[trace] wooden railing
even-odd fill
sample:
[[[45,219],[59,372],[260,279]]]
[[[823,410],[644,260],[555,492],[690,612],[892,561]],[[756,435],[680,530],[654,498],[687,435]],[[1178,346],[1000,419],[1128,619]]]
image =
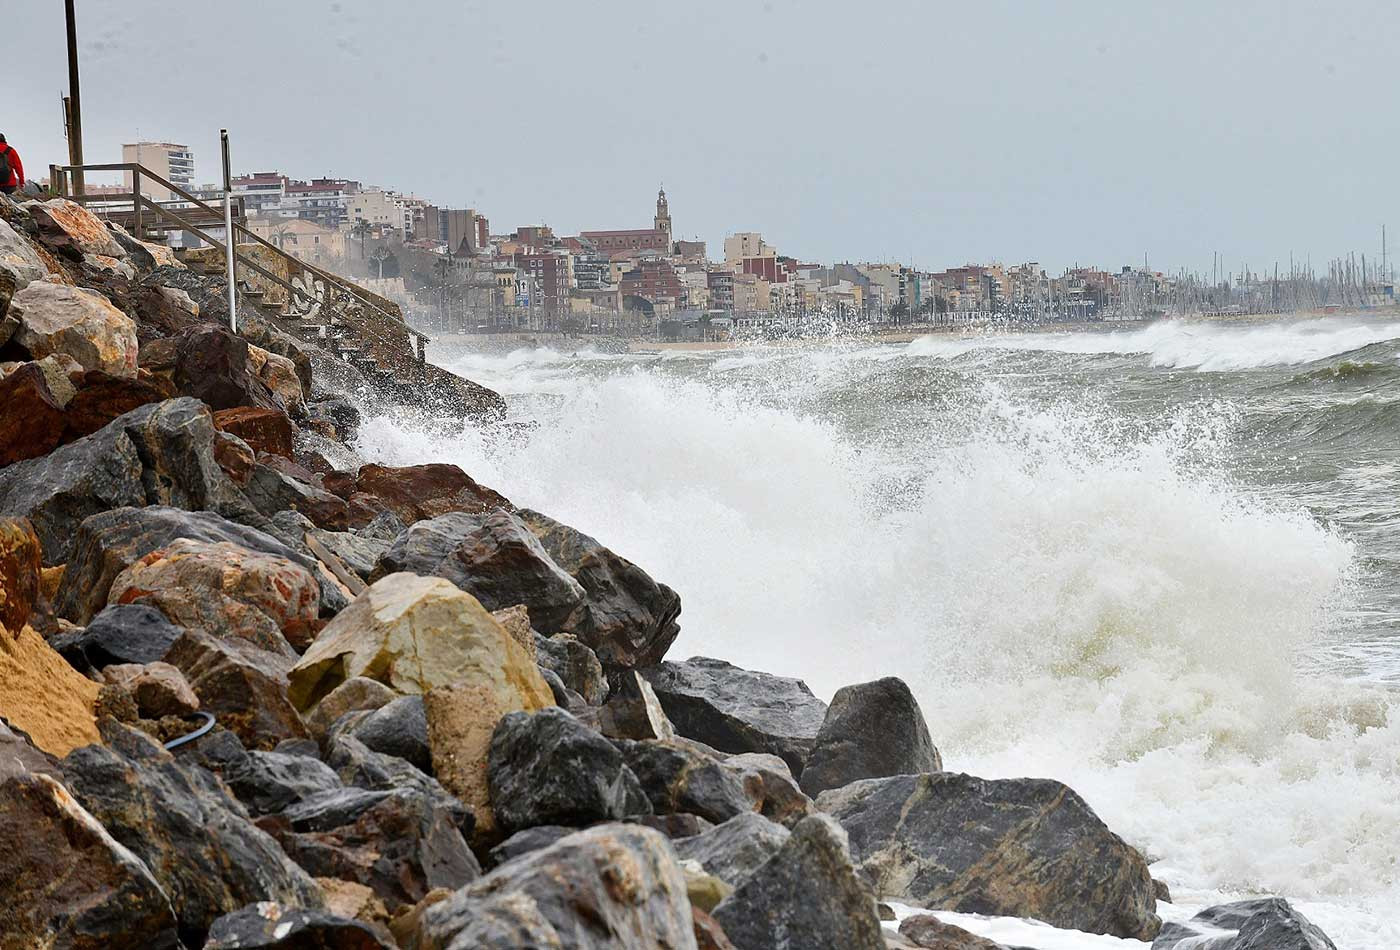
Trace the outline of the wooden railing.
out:
[[[288,318],[295,321],[312,320],[322,317],[394,350],[399,344],[370,326],[370,320],[386,321],[389,327],[404,334],[416,362],[424,363],[426,345],[430,338],[407,324],[400,315],[383,307],[373,295],[347,280],[293,256],[247,228],[241,200],[237,198],[239,210],[233,221],[235,274],[240,266],[285,289],[288,297]],[[224,226],[223,210],[209,204],[138,163],[51,165],[51,188],[59,195],[84,205],[100,203],[106,207],[95,209],[112,219],[114,207],[129,203],[131,211],[115,210],[132,222],[132,231],[138,238],[145,238],[148,212],[164,224],[163,230],[185,230],[227,255],[226,244],[203,229]],[[129,172],[132,176],[132,192],[73,193],[69,183],[73,171],[90,172]],[[265,248],[286,266],[289,277],[282,277],[239,250],[241,244]],[[143,177],[161,186],[190,207],[174,208],[172,203],[156,202],[140,191]]]

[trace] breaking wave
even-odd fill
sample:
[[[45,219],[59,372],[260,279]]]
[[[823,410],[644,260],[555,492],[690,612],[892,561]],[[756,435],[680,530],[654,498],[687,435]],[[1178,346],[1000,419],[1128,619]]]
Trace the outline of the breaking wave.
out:
[[[1392,692],[1329,674],[1300,673],[1300,658],[1328,650],[1354,586],[1358,557],[1354,543],[1298,506],[1254,491],[1232,479],[1222,461],[1238,450],[1243,412],[1225,402],[1131,420],[1083,391],[1032,401],[989,374],[929,370],[923,360],[963,346],[1141,354],[1148,364],[1208,369],[1297,365],[1400,335],[1400,324],[1325,329],[1307,322],[1257,331],[1156,325],[1139,331],[923,342],[897,347],[738,352],[685,359],[474,358],[461,368],[504,390],[537,425],[527,431],[427,436],[409,419],[378,418],[366,423],[361,448],[395,463],[451,460],[523,505],[540,508],[596,536],[679,590],[683,599],[682,634],[672,655],[711,654],[751,667],[804,676],[819,693],[874,676],[900,674],[915,688],[948,767],[990,776],[1030,774],[1060,778],[1078,789],[1111,825],[1155,860],[1154,870],[1186,903],[1260,892],[1286,893],[1347,948],[1400,946],[1400,729]],[[898,404],[872,415],[872,395]]]

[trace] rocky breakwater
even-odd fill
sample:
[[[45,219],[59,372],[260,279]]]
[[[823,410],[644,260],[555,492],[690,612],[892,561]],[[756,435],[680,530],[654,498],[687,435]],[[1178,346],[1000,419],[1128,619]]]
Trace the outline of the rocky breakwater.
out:
[[[1139,851],[1111,832],[1070,788],[1041,779],[989,781],[947,771],[912,693],[896,678],[846,687],[827,706],[801,682],[709,659],[665,660],[679,630],[680,596],[598,540],[510,500],[451,465],[398,468],[360,463],[353,450],[354,404],[321,390],[306,358],[285,338],[256,345],[198,317],[207,288],[152,248],[63,205],[0,206],[0,397],[0,837],[0,948],[347,947],[466,948],[740,948],[994,947],[933,917],[910,918],[897,934],[881,922],[878,897],[944,910],[1032,916],[1066,927],[1177,946],[1197,938],[1190,926],[1158,931],[1157,888]],[[1258,933],[1326,943],[1283,902],[1205,915],[1192,926],[1242,948]]]

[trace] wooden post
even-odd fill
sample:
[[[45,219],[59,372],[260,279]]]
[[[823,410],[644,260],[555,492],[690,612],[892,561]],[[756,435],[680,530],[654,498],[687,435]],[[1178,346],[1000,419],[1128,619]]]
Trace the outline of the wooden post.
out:
[[[141,178],[140,167],[138,164],[133,170],[133,224],[135,231],[134,236],[139,240],[145,241],[145,236],[143,228],[143,210],[141,200]]]
[[[69,78],[68,137],[70,165],[77,166],[72,170],[74,194],[81,196],[86,192],[82,166],[84,162],[83,157],[78,58],[74,0],[65,0]]]

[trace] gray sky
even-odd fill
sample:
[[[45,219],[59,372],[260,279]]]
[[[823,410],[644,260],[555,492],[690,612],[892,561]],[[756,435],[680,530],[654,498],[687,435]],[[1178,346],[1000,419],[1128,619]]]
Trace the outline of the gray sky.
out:
[[[1395,182],[1400,160],[1396,82],[1400,5],[1384,2],[1006,2],[890,2],[886,0],[641,0],[492,2],[317,0],[78,0],[87,161],[118,161],[120,143],[137,138],[190,143],[201,182],[218,178],[217,129],[232,131],[235,171],[276,169],[296,177],[337,174],[412,191],[439,204],[477,207],[496,232],[541,221],[566,234],[580,229],[649,226],[658,181],[666,184],[677,235],[718,243],[732,230],[760,230],[780,251],[807,260],[895,259],[935,269],[976,260],[1120,264],[1210,268],[1212,251],[1263,270],[1292,253],[1315,261],[1350,250],[1379,255],[1379,225],[1400,225]],[[62,2],[22,2],[7,16],[0,125],[35,174],[66,158],[58,99],[66,84]],[[237,18],[231,34],[217,24],[224,13]]]

